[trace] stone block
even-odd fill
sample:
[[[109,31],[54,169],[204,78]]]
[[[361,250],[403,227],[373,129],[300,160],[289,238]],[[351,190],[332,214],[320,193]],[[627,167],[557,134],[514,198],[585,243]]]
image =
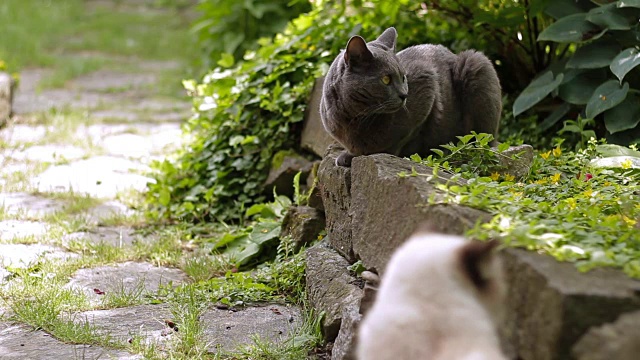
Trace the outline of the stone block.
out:
[[[331,360],[356,360],[356,356],[355,352],[356,348],[358,327],[362,317],[359,311],[359,304],[353,303],[343,308],[342,321],[339,333],[335,340],[332,350]]]
[[[347,307],[354,306],[358,309],[362,291],[356,284],[356,280],[348,271],[349,262],[332,249],[324,241],[306,250],[307,269],[306,274],[306,287],[310,305],[320,313],[324,312],[322,327],[325,340],[330,341],[335,340],[341,327],[344,312]]]
[[[622,313],[640,308],[640,282],[629,278],[617,269],[596,269],[586,273],[580,273],[572,263],[559,262],[548,256],[520,249],[506,249],[502,254],[509,287],[506,306],[505,326],[500,326],[504,340],[513,347],[512,351],[522,359],[549,360],[570,359],[572,346],[592,327],[613,321]]]
[[[292,206],[287,212],[283,220],[280,235],[283,236],[291,236],[295,245],[295,251],[317,239],[318,235],[325,227],[325,222],[324,213],[323,213],[316,209],[308,206]]]
[[[8,73],[0,71],[0,127],[4,126],[10,117],[12,113],[12,106],[13,92],[14,82],[12,78]]]
[[[376,154],[354,158],[351,169],[351,202],[348,213],[352,223],[352,235],[353,250],[356,257],[362,260],[365,267],[382,275],[387,262],[394,250],[404,242],[415,230],[420,222],[429,222],[434,231],[452,234],[461,234],[479,221],[487,221],[491,218],[487,213],[464,206],[454,205],[429,205],[429,197],[438,195],[435,188],[425,177],[432,174],[430,168],[414,162],[387,154]],[[411,173],[413,168],[420,176],[399,177],[400,172]],[[342,241],[335,238],[338,234],[332,234],[332,243]],[[327,210],[327,220],[331,217],[331,213]]]
[[[533,162],[533,146],[524,144],[517,146],[513,146],[501,153],[502,157],[499,158],[501,165],[506,168],[500,172],[503,174],[510,174],[516,178],[520,178],[524,176],[528,175]],[[514,155],[518,155],[515,160],[510,157]]]
[[[312,92],[311,98],[306,110],[304,123],[301,138],[301,147],[312,152],[321,157],[323,156],[330,145],[336,141],[325,131],[319,112],[324,77],[316,79]]]
[[[640,356],[640,311],[633,312],[621,315],[616,321],[599,327],[593,328],[587,332],[573,348],[573,355],[578,360],[608,360],[612,359],[621,360],[637,360]]]
[[[276,154],[272,162],[272,166],[267,179],[264,185],[265,192],[269,195],[273,193],[274,186],[277,194],[287,196],[292,198],[294,194],[293,180],[297,173],[301,172],[300,182],[303,186],[313,166],[313,162],[293,152],[283,151]]]
[[[354,262],[355,258],[353,253],[351,239],[351,216],[349,210],[351,202],[351,168],[335,166],[335,160],[340,151],[338,148],[331,148],[320,164],[318,172],[318,186],[321,192],[323,205],[325,210],[326,224],[327,233],[331,246],[342,255],[350,262]]]

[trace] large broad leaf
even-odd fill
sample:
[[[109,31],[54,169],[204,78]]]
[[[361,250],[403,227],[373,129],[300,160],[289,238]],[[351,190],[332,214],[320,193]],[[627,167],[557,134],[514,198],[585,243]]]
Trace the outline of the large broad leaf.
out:
[[[545,13],[555,19],[559,19],[573,14],[586,12],[590,8],[594,5],[587,1],[563,0],[555,0],[549,2],[548,6],[544,10]]]
[[[558,96],[563,100],[569,103],[577,105],[583,105],[587,104],[593,93],[607,78],[603,70],[593,70],[592,71],[584,72],[574,76],[572,80],[562,84],[559,88]]]
[[[543,132],[547,130],[557,123],[561,119],[567,114],[571,107],[570,103],[563,103],[546,118],[538,127],[538,132]]]
[[[579,13],[578,14],[570,15],[559,19],[540,33],[537,40],[539,41],[570,42],[579,42],[597,38],[606,32],[606,29],[602,30],[597,26],[587,20],[587,13]]]
[[[636,8],[640,8],[640,0],[619,0],[617,5],[619,8],[630,7]]]
[[[262,244],[279,236],[281,228],[281,224],[276,221],[264,221],[260,222],[253,227],[253,230],[249,236],[251,241],[257,244]]]
[[[611,134],[622,131],[635,128],[640,122],[640,96],[630,93],[627,96],[623,102],[605,112],[604,115],[605,124],[607,131]]]
[[[606,28],[612,30],[628,30],[631,28],[632,22],[626,10],[616,6],[616,3],[612,3],[606,5],[597,7],[589,11],[587,15],[586,20],[595,24],[602,28]]]
[[[600,145],[597,145],[596,148],[597,153],[602,157],[628,156],[633,157],[640,158],[640,151],[633,150],[627,147],[611,144],[604,144]]]
[[[541,76],[530,83],[518,97],[514,102],[513,109],[514,116],[517,116],[539,102],[559,86],[563,78],[563,74],[560,74],[554,79],[552,72],[548,71]]]
[[[637,49],[633,48],[629,48],[619,53],[613,60],[610,66],[610,68],[614,75],[621,81],[623,80],[624,76],[636,66],[640,65],[640,53]]]
[[[620,48],[616,43],[609,40],[601,39],[587,45],[580,47],[574,54],[567,64],[567,68],[588,69],[600,68],[609,66],[614,58],[618,55]]]
[[[622,88],[616,80],[610,80],[599,86],[594,92],[588,102],[586,108],[586,114],[587,118],[593,118],[599,114],[621,103],[625,99],[629,89],[629,84],[625,82]]]

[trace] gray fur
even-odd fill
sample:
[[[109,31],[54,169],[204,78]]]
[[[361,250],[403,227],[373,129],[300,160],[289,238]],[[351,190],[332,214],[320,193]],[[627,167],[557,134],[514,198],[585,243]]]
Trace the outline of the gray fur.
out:
[[[394,28],[388,28],[375,40],[367,43],[357,35],[350,39],[346,48],[333,62],[326,76],[320,108],[320,112],[324,127],[346,150],[337,159],[338,165],[349,166],[354,156],[382,153],[388,153],[399,156],[408,156],[414,154],[427,155],[434,149],[472,131],[488,133],[497,136],[502,106],[501,99],[501,89],[497,75],[489,59],[480,52],[468,50],[456,55],[441,45],[417,45],[395,53],[397,33]],[[390,76],[392,81],[386,86],[381,79],[386,75]]]

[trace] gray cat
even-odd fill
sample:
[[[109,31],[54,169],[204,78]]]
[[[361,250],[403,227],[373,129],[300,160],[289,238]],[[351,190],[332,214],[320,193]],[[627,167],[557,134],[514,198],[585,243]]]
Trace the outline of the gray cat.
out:
[[[346,149],[336,160],[337,165],[350,166],[352,157],[377,153],[388,153],[399,156],[408,156],[413,154],[428,155],[432,149],[456,140],[456,136],[465,135],[473,131],[497,135],[502,105],[499,79],[489,59],[481,53],[471,50],[464,51],[456,55],[443,46],[426,44],[410,47],[395,54],[397,31],[393,28],[388,28],[374,41],[367,43],[361,36],[354,36],[348,41],[346,49],[334,60],[326,76],[320,108],[321,117],[326,131]]]

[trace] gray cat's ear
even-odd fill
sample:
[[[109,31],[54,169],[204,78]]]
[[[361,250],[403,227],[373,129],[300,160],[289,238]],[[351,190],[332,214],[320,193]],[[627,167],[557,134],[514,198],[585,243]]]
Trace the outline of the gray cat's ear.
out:
[[[494,250],[501,243],[495,239],[487,242],[471,241],[465,244],[458,252],[460,264],[464,273],[479,291],[484,291],[496,276],[494,272],[495,268],[494,263],[496,260]]]
[[[378,42],[394,52],[395,52],[396,47],[397,33],[396,29],[393,27],[391,27],[387,29],[375,40]]]
[[[347,65],[351,66],[367,62],[373,59],[373,55],[367,47],[365,40],[361,37],[356,35],[352,37],[348,42],[346,49],[344,53],[344,60]]]

